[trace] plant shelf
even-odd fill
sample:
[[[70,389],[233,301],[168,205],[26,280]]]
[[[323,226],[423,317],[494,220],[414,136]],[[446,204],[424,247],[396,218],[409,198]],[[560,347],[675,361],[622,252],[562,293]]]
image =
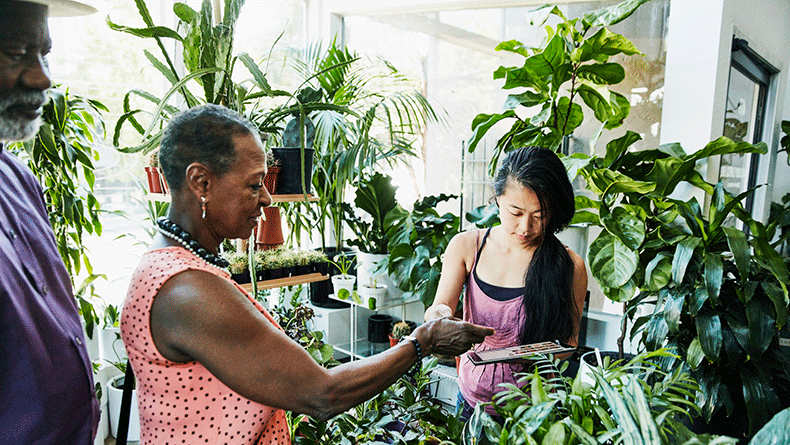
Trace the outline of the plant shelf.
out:
[[[316,272],[307,274],[293,276],[269,280],[258,281],[257,284],[258,290],[270,289],[301,284],[329,280],[329,275],[323,275],[320,273]],[[252,284],[250,283],[240,284],[246,291],[252,291]]]
[[[296,202],[300,201],[315,202],[319,200],[318,196],[311,194],[306,195],[302,194],[288,194],[286,195],[272,195],[272,203]],[[153,193],[149,193],[145,196],[149,201],[164,202],[170,202],[170,194]]]

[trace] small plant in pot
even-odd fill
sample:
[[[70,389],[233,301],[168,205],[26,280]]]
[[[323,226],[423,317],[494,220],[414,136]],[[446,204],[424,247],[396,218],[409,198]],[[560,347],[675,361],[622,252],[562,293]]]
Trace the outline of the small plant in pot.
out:
[[[386,299],[388,291],[388,286],[378,282],[378,277],[370,275],[368,282],[359,282],[358,290],[361,298],[368,300],[368,307],[373,310],[377,306],[378,302],[382,302]]]
[[[337,297],[341,299],[345,299],[349,297],[353,291],[354,285],[356,281],[356,276],[349,273],[353,265],[353,257],[342,253],[334,256],[332,260],[328,260],[328,262],[337,268],[339,273],[331,277],[332,283]]]
[[[232,252],[226,253],[223,256],[229,261],[229,271],[233,280],[239,284],[243,284],[251,282],[249,271],[248,256],[247,252],[241,252],[236,251]]]
[[[405,321],[400,321],[394,324],[393,324],[391,332],[389,336],[390,346],[393,347],[398,344],[403,337],[411,333],[412,329],[409,323]]]

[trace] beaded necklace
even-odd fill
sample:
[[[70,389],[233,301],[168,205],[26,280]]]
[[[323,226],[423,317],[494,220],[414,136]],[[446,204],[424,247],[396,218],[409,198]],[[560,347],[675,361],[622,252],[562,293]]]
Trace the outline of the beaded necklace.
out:
[[[192,237],[188,232],[183,229],[177,224],[164,217],[157,218],[157,228],[160,233],[174,240],[183,246],[187,250],[207,263],[222,270],[229,268],[229,262],[221,256],[211,253],[196,241]]]

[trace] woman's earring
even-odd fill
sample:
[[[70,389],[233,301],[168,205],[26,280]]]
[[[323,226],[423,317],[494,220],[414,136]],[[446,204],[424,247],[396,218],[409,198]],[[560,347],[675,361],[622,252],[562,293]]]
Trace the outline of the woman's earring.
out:
[[[200,196],[202,197],[200,198],[202,203],[201,205],[202,213],[202,219],[205,219],[206,215],[206,200],[204,196]]]

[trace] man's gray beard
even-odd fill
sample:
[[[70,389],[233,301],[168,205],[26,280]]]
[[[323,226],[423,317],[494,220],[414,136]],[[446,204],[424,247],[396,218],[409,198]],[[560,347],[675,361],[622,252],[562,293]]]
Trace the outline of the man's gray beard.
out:
[[[4,97],[0,97],[0,142],[21,141],[29,139],[36,135],[42,122],[41,116],[31,121],[21,116],[13,116],[6,113],[9,107],[22,103],[26,104],[29,103],[35,104],[40,103],[43,99],[48,100],[46,93],[38,92],[29,92],[25,93],[17,93]]]

